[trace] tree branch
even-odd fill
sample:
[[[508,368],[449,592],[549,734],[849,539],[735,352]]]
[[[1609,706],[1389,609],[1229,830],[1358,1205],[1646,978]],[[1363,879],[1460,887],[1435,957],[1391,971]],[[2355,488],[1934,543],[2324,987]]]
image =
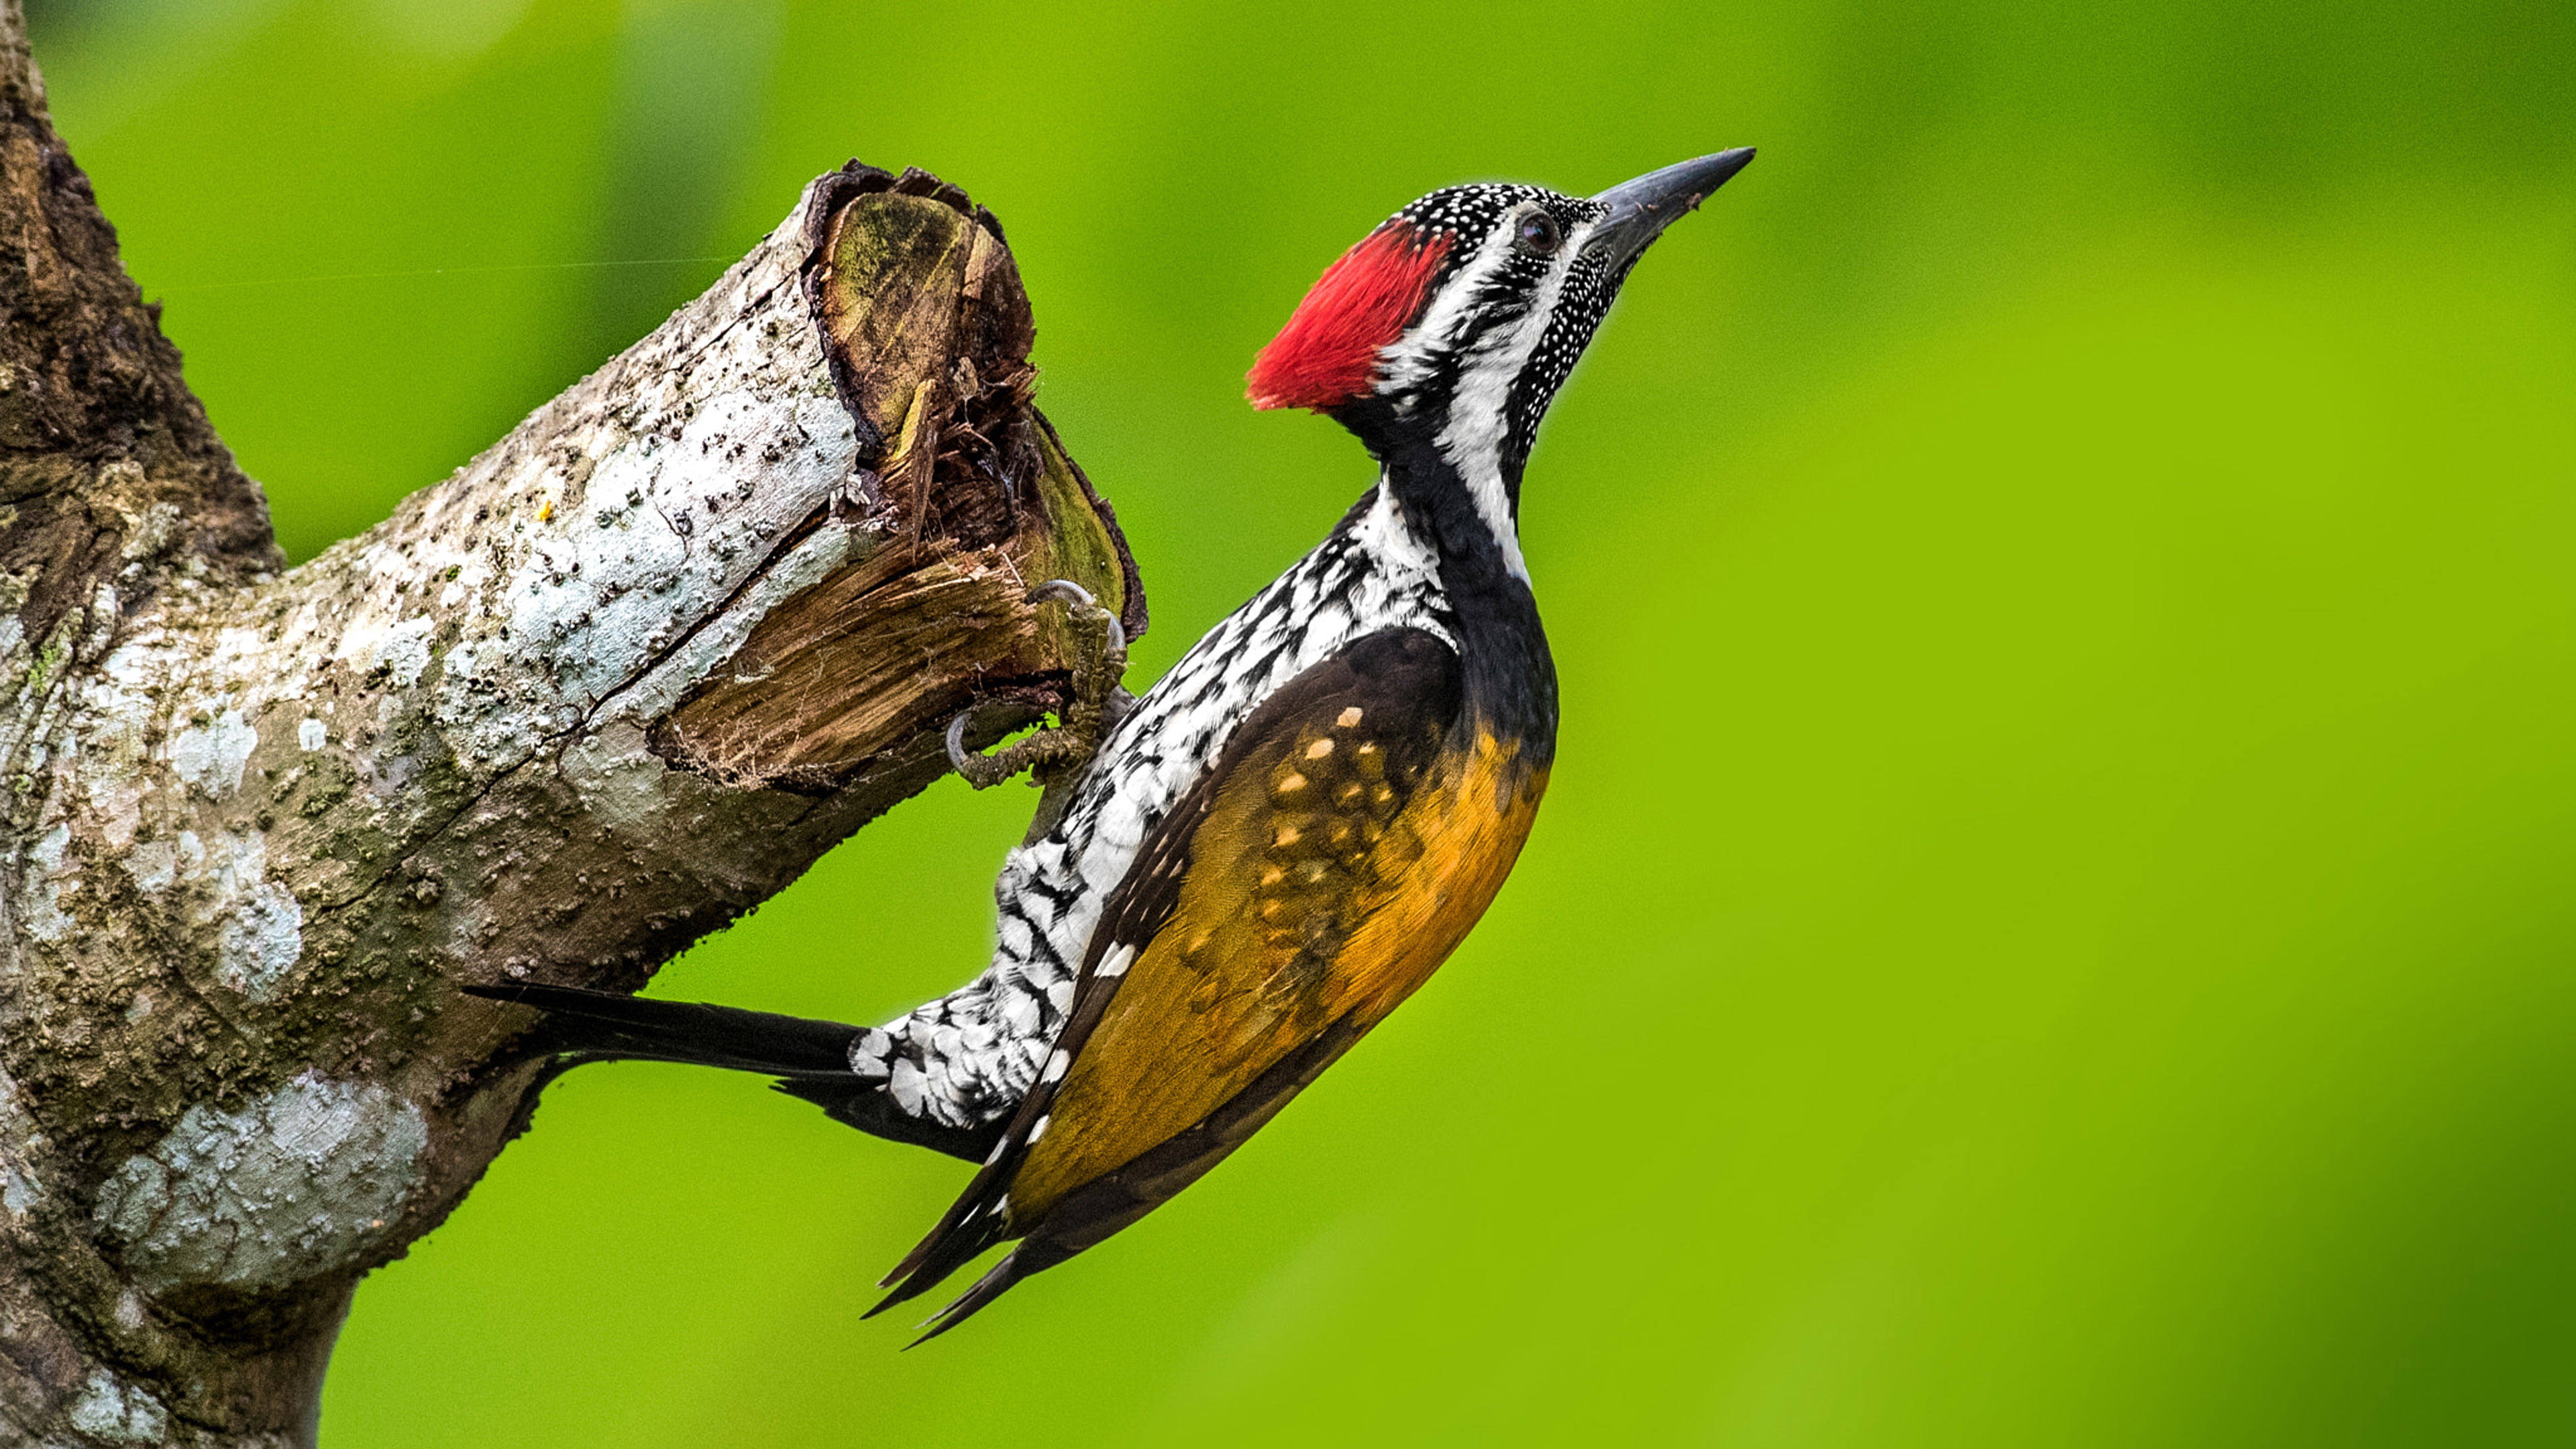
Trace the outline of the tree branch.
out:
[[[1062,619],[1022,601],[1030,583],[1072,577],[1142,628],[1142,592],[1113,519],[1030,402],[1030,310],[998,223],[950,186],[852,165],[813,184],[784,224],[695,303],[368,534],[281,573],[262,498],[213,434],[49,121],[14,0],[0,22],[0,744],[0,1419],[33,1442],[309,1444],[328,1348],[358,1278],[445,1218],[524,1120],[543,1067],[508,1056],[504,1013],[458,997],[455,983],[515,977],[622,989],[792,880],[830,846],[947,771],[938,731],[970,705],[985,744],[1063,701]]]

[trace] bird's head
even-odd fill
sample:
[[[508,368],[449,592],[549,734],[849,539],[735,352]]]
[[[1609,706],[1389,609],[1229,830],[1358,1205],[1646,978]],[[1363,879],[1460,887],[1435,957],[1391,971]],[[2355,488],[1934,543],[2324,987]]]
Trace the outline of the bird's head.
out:
[[[1465,477],[1498,476],[1514,487],[1542,417],[1636,261],[1663,230],[1745,166],[1755,153],[1742,147],[1670,166],[1584,199],[1517,184],[1468,184],[1431,192],[1389,218],[1329,267],[1253,364],[1247,395],[1258,408],[1302,407],[1337,418],[1379,454],[1428,445]]]

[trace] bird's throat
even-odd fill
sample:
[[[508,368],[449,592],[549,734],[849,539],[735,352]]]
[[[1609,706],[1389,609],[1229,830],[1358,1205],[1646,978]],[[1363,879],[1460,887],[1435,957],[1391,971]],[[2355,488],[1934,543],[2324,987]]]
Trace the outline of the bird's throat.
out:
[[[1465,706],[1478,726],[1515,745],[1534,766],[1552,761],[1557,717],[1556,681],[1551,656],[1517,537],[1517,467],[1479,482],[1464,475],[1438,446],[1427,442],[1380,457],[1386,468],[1380,485],[1406,532],[1436,558],[1441,587],[1453,617],[1465,673]]]

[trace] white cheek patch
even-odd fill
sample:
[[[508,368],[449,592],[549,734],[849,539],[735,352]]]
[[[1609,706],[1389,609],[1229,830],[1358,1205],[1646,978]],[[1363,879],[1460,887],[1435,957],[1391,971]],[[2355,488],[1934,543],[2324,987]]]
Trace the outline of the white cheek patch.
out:
[[[1585,223],[1566,234],[1555,261],[1533,294],[1527,312],[1509,326],[1486,334],[1466,357],[1438,446],[1468,486],[1481,519],[1495,538],[1509,574],[1525,582],[1529,578],[1501,469],[1502,454],[1510,429],[1509,406],[1515,386],[1547,332],[1568,276],[1596,223]],[[1511,228],[1498,226],[1495,239],[1478,255],[1478,267],[1486,271],[1502,263],[1499,249],[1510,246]],[[1477,288],[1461,285],[1443,295],[1441,306],[1455,301],[1462,310]]]
[[[1412,393],[1435,371],[1439,358],[1454,349],[1457,336],[1463,331],[1472,308],[1491,276],[1508,261],[1512,238],[1512,228],[1498,225],[1437,295],[1411,331],[1381,354],[1379,393],[1400,395]]]

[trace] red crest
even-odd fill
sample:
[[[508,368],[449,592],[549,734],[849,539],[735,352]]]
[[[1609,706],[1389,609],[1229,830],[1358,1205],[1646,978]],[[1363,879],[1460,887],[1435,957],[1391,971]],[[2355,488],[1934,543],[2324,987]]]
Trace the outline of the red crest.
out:
[[[1383,225],[1335,261],[1302,300],[1281,332],[1260,352],[1248,376],[1247,395],[1255,408],[1305,407],[1322,413],[1365,395],[1372,389],[1379,350],[1398,339],[1419,315],[1431,280],[1449,249],[1450,239],[1445,232],[1424,240],[1410,223],[1397,218]]]

